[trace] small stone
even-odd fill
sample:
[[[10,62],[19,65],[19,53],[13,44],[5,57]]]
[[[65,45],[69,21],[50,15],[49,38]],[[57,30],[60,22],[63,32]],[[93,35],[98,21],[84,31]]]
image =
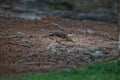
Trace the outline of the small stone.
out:
[[[93,51],[90,55],[97,58],[98,57],[103,57],[104,56],[102,51]]]
[[[16,32],[16,34],[21,35],[26,35],[22,32]]]
[[[87,34],[93,34],[97,33],[93,30],[89,29],[84,29],[86,30],[82,30],[82,33]]]
[[[58,43],[54,43],[50,44],[47,48],[47,50],[49,50],[54,54],[62,54],[65,50],[66,52],[66,46]]]

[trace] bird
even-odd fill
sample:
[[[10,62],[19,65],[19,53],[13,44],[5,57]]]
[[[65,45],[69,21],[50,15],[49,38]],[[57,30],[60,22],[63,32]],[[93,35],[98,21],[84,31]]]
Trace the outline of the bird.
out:
[[[74,42],[70,36],[69,35],[62,32],[54,32],[50,33],[44,36],[41,37],[43,38],[47,38],[47,37],[53,40],[55,39],[56,42],[61,44],[61,42],[70,42],[74,43]]]
[[[55,28],[61,30],[58,32],[53,32],[48,34],[44,36],[42,36],[42,38],[46,38],[47,37],[51,39],[56,41],[56,42],[61,44],[61,42],[70,42],[74,43],[74,42],[71,37],[67,32],[61,25],[55,23],[51,23],[47,25],[48,27]]]

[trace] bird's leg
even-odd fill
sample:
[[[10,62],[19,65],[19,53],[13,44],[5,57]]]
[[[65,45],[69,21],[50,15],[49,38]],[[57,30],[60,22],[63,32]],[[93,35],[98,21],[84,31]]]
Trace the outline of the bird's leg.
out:
[[[55,36],[53,37],[55,37],[55,41],[60,44],[61,44],[59,39]]]
[[[57,43],[61,44],[61,43],[57,38],[56,41]]]
[[[60,44],[61,44],[60,41],[55,41]]]

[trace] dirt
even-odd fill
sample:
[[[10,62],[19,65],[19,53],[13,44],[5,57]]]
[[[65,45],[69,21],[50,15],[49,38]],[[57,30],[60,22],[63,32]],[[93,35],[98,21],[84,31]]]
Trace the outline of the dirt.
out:
[[[48,51],[47,49],[50,44],[55,43],[56,43],[55,40],[52,40],[48,38],[43,38],[41,37],[48,34],[51,32],[56,32],[60,30],[53,27],[51,27],[47,26],[51,23],[53,23],[61,25],[69,34],[73,35],[72,40],[73,38],[74,44],[67,42],[62,43],[65,45],[71,45],[71,47],[78,48],[78,47],[83,48],[96,47],[101,48],[106,51],[105,52],[105,57],[99,59],[110,59],[117,56],[110,53],[112,51],[117,49],[118,33],[117,25],[116,24],[100,22],[99,21],[95,22],[85,21],[78,21],[66,19],[61,19],[50,16],[45,16],[47,17],[44,17],[40,20],[34,20],[14,19],[10,19],[0,18],[0,76],[11,76],[25,74],[29,72],[45,72],[61,68],[74,67],[78,67],[97,61],[97,59],[93,61],[91,60],[86,60],[88,55],[84,55],[84,56],[79,54],[70,52],[71,53],[62,52],[62,54],[52,54],[49,49]],[[78,58],[76,57],[78,54]]]

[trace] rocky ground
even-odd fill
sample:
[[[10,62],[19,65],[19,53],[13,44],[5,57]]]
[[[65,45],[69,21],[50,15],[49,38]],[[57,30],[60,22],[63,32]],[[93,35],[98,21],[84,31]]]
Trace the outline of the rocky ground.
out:
[[[53,16],[44,16],[39,19],[30,20],[14,18],[0,18],[0,76],[6,75],[7,76],[11,76],[20,74],[24,74],[30,72],[46,72],[52,70],[59,69],[57,68],[77,67],[83,66],[92,62],[104,59],[111,59],[119,56],[116,49],[117,49],[118,33],[117,25],[112,23],[108,23],[96,21],[97,22],[82,20],[84,21],[78,21],[66,19],[51,17]],[[59,32],[58,28],[47,26],[52,23],[57,24],[61,26],[66,30],[68,34],[72,35],[72,40],[73,38],[74,43],[69,42],[65,42],[61,44],[56,43],[55,41],[48,38],[42,38],[42,35],[43,36],[50,33],[51,32]]]

